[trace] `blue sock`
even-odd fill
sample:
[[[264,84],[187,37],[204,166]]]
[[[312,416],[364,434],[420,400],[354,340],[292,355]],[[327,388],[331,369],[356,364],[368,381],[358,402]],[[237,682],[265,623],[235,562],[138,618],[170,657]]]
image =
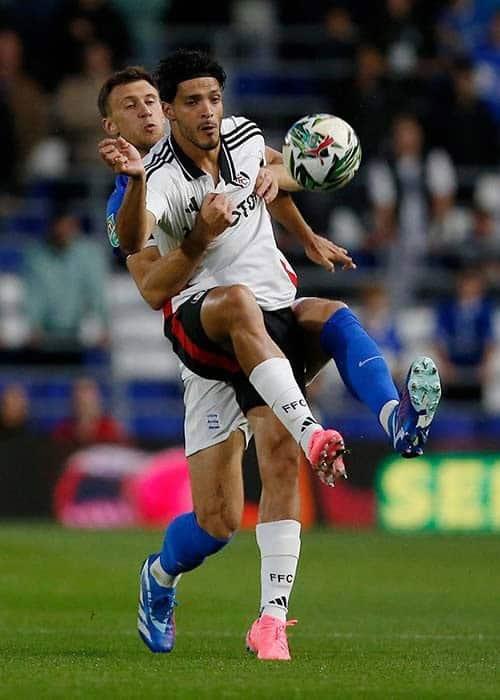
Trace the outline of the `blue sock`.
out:
[[[323,327],[320,337],[321,345],[325,353],[334,360],[343,381],[354,397],[369,407],[379,420],[380,409],[389,401],[394,400],[399,401],[399,395],[386,362],[374,340],[370,337],[350,309],[345,307],[336,311],[328,320]]]
[[[166,531],[162,550],[160,554],[161,567],[169,574],[173,576],[192,570],[201,564],[206,557],[217,552],[228,543],[230,539],[218,539],[212,536],[199,526],[194,512],[190,512],[181,515],[172,520]]]

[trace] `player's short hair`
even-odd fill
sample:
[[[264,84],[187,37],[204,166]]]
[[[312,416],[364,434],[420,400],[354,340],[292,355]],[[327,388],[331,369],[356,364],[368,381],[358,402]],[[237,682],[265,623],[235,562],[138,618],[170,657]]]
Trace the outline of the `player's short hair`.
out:
[[[122,70],[113,73],[105,82],[102,86],[99,93],[97,102],[99,111],[102,117],[108,117],[109,97],[113,89],[120,85],[140,81],[146,81],[158,91],[158,85],[155,77],[141,66],[129,66]]]
[[[211,77],[215,78],[223,90],[227,76],[221,65],[206,53],[198,50],[189,50],[179,49],[160,62],[156,75],[159,87],[161,99],[168,102],[172,102],[176,95],[179,83],[199,77]]]

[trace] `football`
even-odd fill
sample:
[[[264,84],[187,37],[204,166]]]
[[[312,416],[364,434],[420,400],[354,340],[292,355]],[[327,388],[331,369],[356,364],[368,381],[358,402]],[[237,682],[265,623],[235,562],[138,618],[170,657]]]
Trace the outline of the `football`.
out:
[[[328,114],[307,115],[295,122],[286,134],[283,147],[284,164],[291,176],[305,190],[329,191],[338,189],[344,186],[353,178],[360,166],[362,152],[359,140],[353,128],[344,120],[336,116]]]

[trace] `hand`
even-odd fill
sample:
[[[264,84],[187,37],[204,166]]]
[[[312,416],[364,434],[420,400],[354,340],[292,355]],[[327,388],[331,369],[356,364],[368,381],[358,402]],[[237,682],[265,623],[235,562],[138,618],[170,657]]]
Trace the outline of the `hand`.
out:
[[[144,173],[144,165],[139,151],[130,143],[121,136],[116,139],[108,138],[100,142],[98,147],[100,155],[105,164],[118,174],[123,174],[132,177],[141,177]]]
[[[314,233],[306,243],[304,247],[307,257],[313,262],[323,267],[330,272],[335,272],[335,264],[341,264],[343,270],[356,269],[356,265],[348,254],[347,250],[338,246],[327,239]]]
[[[234,218],[233,211],[233,206],[229,198],[222,194],[209,193],[204,197],[200,210],[197,215],[193,229],[189,238],[198,242],[205,247],[230,226]]]
[[[269,167],[261,167],[257,176],[254,191],[256,195],[264,200],[266,204],[271,203],[277,196],[279,188],[277,179],[274,172]]]

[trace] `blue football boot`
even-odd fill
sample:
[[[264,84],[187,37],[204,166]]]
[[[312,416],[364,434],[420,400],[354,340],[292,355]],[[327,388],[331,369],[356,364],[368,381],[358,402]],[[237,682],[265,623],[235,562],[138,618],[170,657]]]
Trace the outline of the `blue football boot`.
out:
[[[438,406],[441,396],[441,386],[437,367],[431,358],[423,356],[414,360],[409,369],[406,380],[401,393],[400,403],[396,406],[389,419],[389,425],[394,449],[404,457],[412,458],[423,454],[423,447],[427,441],[429,430]]]
[[[158,558],[159,554],[153,554],[146,559],[142,567],[140,577],[140,592],[138,612],[138,631],[141,638],[151,651],[157,653],[170,653],[175,645],[175,628],[174,609],[177,604],[176,599],[175,588],[160,586],[150,571],[151,564]]]

